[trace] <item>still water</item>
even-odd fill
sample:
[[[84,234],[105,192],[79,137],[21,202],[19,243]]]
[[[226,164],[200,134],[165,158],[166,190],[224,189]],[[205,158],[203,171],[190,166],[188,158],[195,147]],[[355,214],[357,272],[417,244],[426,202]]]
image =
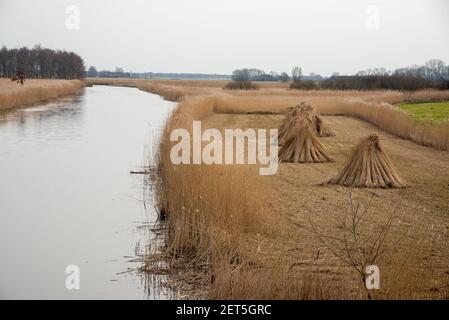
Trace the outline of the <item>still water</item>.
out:
[[[155,219],[155,214],[151,206],[143,206],[143,175],[130,175],[130,171],[143,166],[148,153],[174,103],[165,101],[158,96],[132,88],[95,86],[87,89],[79,96],[40,106],[0,113],[0,298],[5,299],[97,299],[122,298],[126,299],[165,298],[165,291],[148,292],[146,279],[133,271],[140,263],[131,261],[138,250],[144,246],[149,236],[141,224]],[[66,279],[73,274],[65,274],[68,265],[78,266],[80,271],[80,289],[67,290]]]

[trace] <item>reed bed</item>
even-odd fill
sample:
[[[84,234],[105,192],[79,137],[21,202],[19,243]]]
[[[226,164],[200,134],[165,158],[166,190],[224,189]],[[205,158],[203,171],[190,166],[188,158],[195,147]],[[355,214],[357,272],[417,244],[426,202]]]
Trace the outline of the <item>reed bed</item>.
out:
[[[206,120],[213,112],[214,98],[206,96],[188,98],[181,102],[168,121],[159,148],[158,174],[156,188],[156,198],[159,206],[167,212],[167,224],[166,251],[171,259],[172,267],[180,269],[182,282],[188,282],[191,294],[197,290],[204,293],[201,298],[223,299],[256,298],[272,299],[277,298],[316,298],[321,297],[315,290],[319,291],[320,287],[306,279],[303,286],[293,281],[289,273],[277,272],[272,276],[273,269],[267,269],[262,266],[273,266],[262,256],[258,254],[256,242],[261,239],[272,238],[282,233],[282,227],[276,219],[270,207],[272,200],[269,190],[256,169],[243,165],[235,166],[173,165],[169,158],[169,149],[172,144],[167,138],[172,129],[184,128],[190,131],[193,120]],[[313,287],[304,292],[307,285]]]
[[[172,265],[179,265],[182,261],[182,267],[190,265],[206,267],[196,272],[193,279],[186,280],[196,285],[212,283],[219,275],[219,267],[224,265],[234,268],[240,265],[254,263],[249,245],[249,239],[258,235],[274,232],[273,228],[276,224],[269,207],[270,197],[268,189],[261,180],[257,168],[244,165],[232,166],[208,165],[173,165],[169,159],[170,148],[173,143],[168,140],[169,132],[175,128],[184,128],[190,132],[193,120],[205,120],[213,111],[213,98],[205,96],[189,98],[181,102],[168,121],[159,147],[158,172],[156,194],[157,204],[168,214],[166,249],[172,259]]]
[[[405,112],[389,103],[368,101],[358,97],[300,97],[305,101],[318,110],[321,114],[351,116],[367,121],[384,130],[401,138],[411,140],[419,144],[445,151],[449,151],[449,121],[438,123],[418,121]],[[257,96],[235,97],[220,95],[215,98],[214,111],[220,113],[285,113],[288,107],[295,105],[298,101],[296,97],[288,96],[275,96],[270,98]],[[422,93],[416,92],[413,99],[419,98],[423,100],[444,98],[448,92],[427,91]],[[386,97],[391,94],[387,93]]]
[[[351,270],[342,265],[330,273],[318,263],[310,268],[295,270],[299,259],[294,255],[287,254],[291,249],[286,241],[289,227],[283,224],[284,220],[278,218],[272,205],[274,201],[269,179],[259,176],[257,169],[243,165],[233,166],[207,165],[173,165],[169,158],[170,146],[174,143],[168,140],[171,129],[184,128],[190,132],[193,120],[201,120],[206,123],[215,110],[217,97],[206,95],[183,98],[168,120],[159,148],[158,170],[156,187],[157,203],[167,214],[167,230],[166,251],[173,267],[179,270],[180,279],[188,284],[188,295],[198,290],[200,298],[225,299],[366,299],[366,291],[356,277],[351,275]],[[395,249],[380,262],[387,285],[385,289],[372,295],[374,299],[397,298],[404,299],[434,297],[432,293],[422,291],[432,280],[421,271],[409,267],[413,264],[403,260],[412,256],[417,257],[424,249],[417,246],[408,246],[415,251],[397,255]],[[346,278],[344,287],[334,278],[333,274],[343,274]]]
[[[75,94],[81,90],[84,86],[83,82],[79,80],[34,80],[36,79],[26,80],[23,86],[14,82],[9,79],[0,79],[0,110],[26,106],[42,102],[53,99]]]
[[[173,268],[179,268],[182,282],[187,282],[191,291],[201,287],[201,297],[218,299],[366,299],[364,288],[345,266],[339,265],[340,269],[326,272],[327,268],[319,265],[296,269],[298,257],[291,254],[291,248],[288,242],[291,225],[285,225],[286,220],[277,218],[270,178],[259,177],[257,168],[247,166],[173,165],[169,158],[170,146],[174,144],[167,139],[172,129],[184,128],[191,132],[192,120],[202,120],[205,124],[214,113],[285,113],[287,109],[301,101],[306,101],[323,114],[346,115],[363,119],[399,136],[442,149],[447,150],[449,138],[433,127],[423,127],[412,121],[408,115],[396,109],[391,103],[403,101],[411,97],[399,92],[328,92],[329,96],[322,96],[324,92],[301,92],[273,87],[264,88],[255,93],[232,92],[227,94],[216,84],[209,86],[203,83],[197,86],[188,81],[184,83],[153,81],[144,80],[140,83],[134,81],[132,85],[180,102],[168,120],[159,147],[158,171],[156,188],[157,204],[167,213],[167,233],[166,252]],[[428,287],[429,277],[423,273],[425,269],[417,270],[408,258],[420,256],[426,249],[413,242],[408,251],[393,252],[382,261],[384,279],[389,283],[387,288],[373,295],[375,299],[395,298],[404,299],[428,297],[434,297],[435,293],[422,291]],[[447,93],[429,92],[415,94],[420,99],[440,99]],[[334,278],[335,274],[345,274],[344,284]],[[309,243],[312,238],[306,237],[301,240]],[[429,235],[423,231],[423,239]]]
[[[106,85],[130,87],[134,87],[138,89],[159,95],[170,101],[179,101],[186,96],[195,96],[214,93],[215,94],[220,93],[225,82],[212,80],[208,81],[190,80],[146,80],[136,79],[114,78],[86,78],[86,85]]]
[[[257,168],[243,165],[226,166],[214,165],[173,165],[168,157],[170,148],[169,133],[176,128],[185,128],[190,132],[193,120],[202,120],[205,125],[221,117],[213,113],[285,113],[288,108],[304,100],[323,114],[352,116],[368,121],[385,130],[402,137],[443,150],[448,150],[448,128],[431,124],[417,124],[407,114],[396,109],[393,105],[402,101],[444,99],[448,93],[428,91],[411,94],[389,91],[297,91],[278,86],[267,86],[255,92],[225,92],[218,83],[198,83],[191,81],[133,80],[116,80],[102,84],[133,86],[180,102],[168,120],[159,147],[156,190],[157,205],[164,209],[167,217],[166,253],[181,282],[187,283],[187,294],[201,298],[224,299],[366,299],[366,291],[355,274],[345,265],[337,262],[319,246],[301,216],[302,212],[289,212],[292,203],[283,204],[275,200],[285,192],[296,198],[289,200],[301,203],[301,211],[318,206],[319,227],[328,228],[332,223],[329,214],[344,215],[339,203],[345,199],[334,198],[329,212],[320,213],[334,191],[325,186],[325,195],[315,197],[316,188],[297,186],[307,177],[295,176],[299,181],[288,185],[293,190],[277,190],[288,177],[288,171],[280,172],[281,177],[260,177]],[[382,272],[382,290],[371,294],[374,299],[406,299],[447,297],[445,290],[436,291],[431,288],[436,282],[433,265],[428,266],[419,258],[431,259],[434,242],[429,239],[440,235],[440,229],[436,230],[423,220],[430,215],[426,214],[416,218],[406,217],[393,232],[399,236],[408,229],[412,234],[404,236],[400,249],[393,248],[378,261]],[[373,226],[384,212],[387,193],[383,193],[373,210],[376,214],[368,225]],[[326,234],[330,237],[338,236],[341,230],[336,227]],[[311,164],[324,168],[325,164]],[[301,174],[307,174],[308,170],[304,169]],[[308,255],[316,249],[312,257]],[[417,236],[423,241],[416,241]]]

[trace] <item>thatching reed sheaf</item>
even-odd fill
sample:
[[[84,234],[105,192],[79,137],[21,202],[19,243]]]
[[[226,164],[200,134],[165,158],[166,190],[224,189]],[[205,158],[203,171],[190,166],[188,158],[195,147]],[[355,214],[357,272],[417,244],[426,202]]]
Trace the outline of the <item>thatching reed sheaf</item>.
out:
[[[380,188],[402,188],[407,187],[407,183],[398,175],[393,165],[391,160],[380,144],[379,138],[377,134],[372,134],[360,140],[358,145],[354,149],[349,160],[341,172],[334,178],[324,184],[336,184],[353,187]]]
[[[278,129],[278,139],[279,145],[283,145],[288,136],[288,131],[297,115],[299,110],[298,106],[294,106],[288,108],[285,116],[281,124]]]
[[[334,160],[324,149],[317,137],[319,133],[324,134],[323,125],[322,120],[318,123],[316,119],[316,114],[313,108],[303,101],[301,104],[288,109],[286,117],[279,129],[279,142],[281,146],[279,153],[279,160],[284,162],[305,163],[330,162]],[[332,132],[326,128],[326,132]]]
[[[318,136],[321,137],[330,137],[335,136],[335,134],[324,122],[321,117],[316,114],[315,113],[314,120],[314,128],[317,133]]]
[[[303,102],[302,104],[303,106],[300,110],[308,120],[311,124],[314,131],[318,137],[328,137],[335,136],[335,135],[331,129],[326,125],[322,119],[317,113],[317,112],[312,106],[307,104]]]
[[[335,135],[331,129],[327,126],[314,108],[309,104],[302,102],[298,105],[294,106],[287,109],[286,115],[278,130],[278,137],[279,145],[283,145],[288,137],[288,130],[297,117],[301,117],[308,121],[316,135],[319,137],[330,137]]]

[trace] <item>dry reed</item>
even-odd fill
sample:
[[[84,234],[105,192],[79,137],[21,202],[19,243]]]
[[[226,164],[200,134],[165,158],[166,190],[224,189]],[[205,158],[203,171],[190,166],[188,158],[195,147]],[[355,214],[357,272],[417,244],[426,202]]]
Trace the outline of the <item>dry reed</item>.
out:
[[[207,272],[195,274],[195,280],[189,279],[196,285],[203,283],[215,275],[211,271],[221,265],[231,265],[249,262],[251,258],[248,254],[247,240],[251,235],[267,233],[274,224],[270,215],[270,211],[266,209],[270,198],[268,191],[264,186],[256,168],[244,165],[236,166],[204,165],[173,165],[169,158],[169,148],[174,143],[167,139],[168,133],[175,128],[184,128],[190,131],[193,120],[200,120],[205,118],[212,112],[213,100],[208,96],[191,97],[180,103],[168,121],[160,146],[160,151],[158,181],[156,192],[159,206],[163,207],[168,216],[167,229],[167,251],[173,259],[173,265],[177,265],[177,261],[187,260],[195,266],[205,266]]]
[[[207,120],[214,112],[233,113],[285,113],[288,107],[302,101],[309,103],[321,113],[354,116],[368,121],[397,135],[448,150],[449,135],[436,126],[420,127],[405,114],[397,111],[391,104],[411,99],[438,99],[449,93],[421,92],[412,96],[397,92],[386,91],[366,92],[334,92],[326,91],[292,92],[280,86],[262,87],[257,93],[240,92],[224,93],[216,84],[200,83],[185,81],[145,81],[131,85],[163,95],[166,99],[181,100],[180,104],[168,121],[160,148],[160,154],[157,191],[159,205],[166,209],[168,219],[167,251],[172,258],[172,265],[183,268],[182,277],[191,287],[204,286],[203,297],[222,299],[353,299],[364,298],[364,291],[349,269],[330,269],[328,258],[319,258],[316,265],[301,267],[303,261],[299,253],[295,257],[296,243],[293,247],[284,237],[289,238],[293,229],[302,236],[303,226],[296,222],[300,214],[275,217],[270,196],[273,192],[251,167],[241,166],[172,165],[168,157],[170,145],[167,134],[174,128],[190,129],[193,120]],[[422,265],[412,265],[426,252],[410,238],[407,243],[410,249],[385,255],[379,263],[383,277],[381,290],[372,294],[375,299],[436,297],[428,289],[435,280],[432,273]],[[258,247],[259,236],[273,248]],[[310,241],[310,238],[294,237],[301,241]],[[329,219],[324,219],[320,225],[326,226]],[[423,239],[430,236],[426,229]],[[315,246],[312,242],[307,242],[306,246]],[[404,256],[414,259],[405,261]],[[292,268],[298,262],[299,268]],[[339,209],[334,214],[342,214]],[[130,85],[127,80],[122,83]]]
[[[27,80],[23,86],[10,81],[10,79],[0,79],[0,110],[26,106],[77,93],[83,88],[83,82],[79,80],[37,80],[33,79]]]
[[[362,139],[354,149],[347,163],[337,176],[326,183],[331,184],[338,184],[346,186],[355,187],[380,188],[402,188],[407,186],[406,182],[400,178],[395,169],[390,158],[384,150],[381,145],[377,134],[374,134]]]
[[[420,144],[442,150],[449,151],[449,121],[439,123],[435,123],[418,121],[400,109],[386,102],[378,102],[368,101],[359,97],[342,96],[320,97],[314,96],[309,98],[302,96],[300,97],[322,114],[329,115],[339,115],[355,117],[368,122],[386,131],[404,139],[408,139]],[[255,95],[241,96],[240,97],[219,95],[215,99],[215,104],[214,108],[216,112],[225,113],[285,113],[288,107],[299,102],[295,96],[278,96],[268,97]],[[444,97],[448,92],[423,91],[414,94],[414,99],[439,99]],[[379,93],[378,100],[386,99],[393,93],[387,92],[383,96]],[[405,101],[406,96],[402,94],[402,101]]]
[[[279,161],[283,162],[306,163],[329,162],[334,161],[332,157],[326,152],[316,136],[311,124],[300,112],[292,121],[284,136],[282,138],[282,143],[279,152]]]

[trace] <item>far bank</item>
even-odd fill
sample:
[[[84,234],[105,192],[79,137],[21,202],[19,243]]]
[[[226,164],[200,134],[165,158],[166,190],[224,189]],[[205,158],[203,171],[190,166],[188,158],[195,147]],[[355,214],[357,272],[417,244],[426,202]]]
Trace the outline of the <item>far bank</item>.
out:
[[[29,106],[38,103],[46,102],[50,100],[75,94],[81,91],[84,87],[84,82],[80,80],[39,79],[32,79],[26,80],[24,85],[21,85],[9,79],[1,78],[0,81],[0,110],[4,110]]]

